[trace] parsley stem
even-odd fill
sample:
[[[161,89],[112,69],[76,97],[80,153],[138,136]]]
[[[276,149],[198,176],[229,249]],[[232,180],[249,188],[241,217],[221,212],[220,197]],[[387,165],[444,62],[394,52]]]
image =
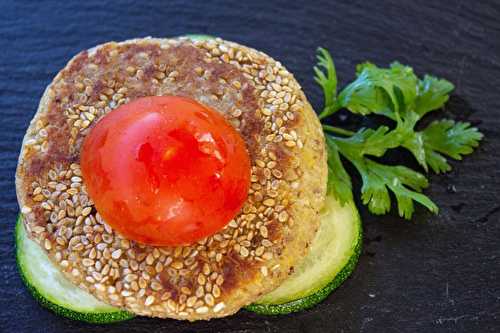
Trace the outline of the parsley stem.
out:
[[[323,129],[326,131],[338,134],[347,136],[351,136],[355,134],[355,132],[337,127],[329,125],[322,125]]]
[[[331,107],[327,107],[319,114],[318,118],[321,120],[322,120],[327,117],[333,114],[336,110]]]
[[[328,109],[324,109],[319,115],[318,117],[321,121],[322,120],[327,117],[331,114]]]

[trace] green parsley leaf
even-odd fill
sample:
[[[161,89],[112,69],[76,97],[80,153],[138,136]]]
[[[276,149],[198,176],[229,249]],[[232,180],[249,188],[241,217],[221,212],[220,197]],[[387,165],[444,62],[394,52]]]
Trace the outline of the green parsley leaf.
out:
[[[400,133],[400,139],[401,137],[400,145],[410,151],[413,155],[419,164],[428,172],[428,169],[422,133],[418,132],[416,133],[414,129],[420,117],[418,114],[413,111],[408,111],[403,118],[398,119],[396,130]]]
[[[431,111],[441,108],[448,99],[448,94],[455,88],[452,84],[445,80],[426,75],[423,80],[419,80],[417,87],[417,94],[414,101],[408,104],[406,110],[401,114],[401,118],[397,120],[397,128],[401,133],[402,140],[401,146],[409,150],[413,155],[419,164],[428,172],[428,162],[432,164],[431,168],[436,172],[450,170],[445,158],[437,155],[425,147],[423,132],[416,132],[414,128],[418,121],[426,114]]]
[[[322,87],[324,96],[324,108],[319,117],[321,119],[332,114],[338,110],[336,99],[337,91],[337,79],[335,66],[332,58],[329,52],[323,48],[318,48],[317,55],[318,64],[314,68],[315,75],[314,80]]]
[[[425,75],[423,80],[420,81],[418,85],[418,92],[416,101],[415,112],[420,115],[420,117],[431,111],[442,108],[449,98],[448,94],[454,89],[454,85],[448,81],[443,79],[438,79],[432,76]]]
[[[327,162],[328,166],[328,181],[327,185],[328,193],[334,195],[340,202],[343,206],[347,202],[352,201],[352,184],[351,179],[349,175],[345,169],[341,161],[337,146],[335,144],[327,135],[326,137],[326,145],[328,154],[328,158]]]
[[[370,155],[378,157],[383,156],[387,149],[398,147],[400,139],[397,136],[398,133],[394,131],[389,132],[389,128],[385,126],[381,126],[376,130],[363,128],[350,137],[348,138],[334,138],[335,143],[344,149],[344,151],[349,150],[354,155]]]
[[[369,63],[365,63],[357,66],[357,76],[356,80],[347,86],[339,93],[338,100],[339,105],[350,110],[351,112],[366,115],[373,113],[383,115],[396,121],[399,112],[404,112],[406,108],[414,103],[417,91],[416,87],[418,80],[410,67],[404,66],[397,62],[393,62],[388,69],[379,68],[373,64]]]
[[[371,212],[377,214],[386,214],[390,209],[390,201],[388,189],[392,191],[396,198],[398,205],[398,211],[400,216],[410,220],[414,210],[413,200],[427,207],[431,212],[438,213],[438,207],[426,196],[420,193],[422,189],[428,186],[427,179],[423,175],[404,166],[390,166],[380,164],[369,159],[362,161],[356,162],[355,165],[363,180],[363,185],[361,190],[363,203],[368,205]]]
[[[419,193],[428,186],[427,179],[421,174],[403,166],[386,166],[365,157],[364,155],[382,156],[391,144],[386,142],[397,142],[390,139],[394,132],[387,133],[388,128],[380,127],[377,131],[362,129],[349,139],[327,136],[329,151],[335,146],[335,156],[339,152],[356,167],[364,183],[361,190],[363,203],[368,205],[369,210],[375,214],[385,214],[390,210],[391,202],[388,190],[390,189],[394,194],[398,203],[399,214],[403,217],[410,218],[414,210],[413,205],[413,200],[422,204],[432,211],[437,213],[437,206],[427,197]],[[339,166],[330,168],[334,178],[333,183],[328,186],[332,193],[337,194],[338,189],[331,189],[332,185],[336,188]],[[341,191],[345,191],[343,184]],[[339,168],[345,172],[345,168]],[[386,144],[382,147],[384,140]],[[338,157],[334,158],[339,161]]]
[[[443,155],[445,155],[457,160],[461,160],[463,155],[469,154],[473,152],[474,148],[478,146],[480,141],[483,137],[476,127],[471,127],[470,123],[464,122],[455,122],[452,120],[444,119],[433,122],[421,132],[425,149],[426,159],[434,172],[439,173],[451,170],[450,166],[447,162]]]
[[[429,167],[436,173],[452,170],[446,158],[461,159],[463,155],[470,154],[482,138],[482,134],[468,123],[445,120],[435,121],[421,131],[414,130],[421,118],[430,112],[442,108],[449,98],[449,93],[455,88],[450,82],[426,74],[421,81],[414,73],[412,68],[396,62],[392,63],[389,68],[380,68],[371,63],[364,63],[357,66],[356,79],[345,87],[337,97],[337,78],[331,55],[324,49],[319,49],[318,64],[315,68],[316,82],[322,87],[325,97],[325,107],[320,115],[320,119],[332,114],[341,108],[345,108],[354,113],[362,115],[376,114],[386,116],[394,121],[395,127],[380,126],[376,129],[362,128],[355,132],[327,124],[323,124],[323,129],[333,134],[326,135],[329,174],[328,191],[336,196],[343,204],[352,198],[352,182],[342,163],[341,156],[352,163],[362,178],[361,199],[373,214],[386,214],[391,208],[391,191],[396,199],[400,216],[410,219],[414,211],[414,202],[419,203],[437,214],[438,208],[428,197],[421,193],[428,185],[427,178],[422,174],[401,165],[383,165],[369,157],[381,157],[390,149],[403,148],[409,150],[427,173]]]

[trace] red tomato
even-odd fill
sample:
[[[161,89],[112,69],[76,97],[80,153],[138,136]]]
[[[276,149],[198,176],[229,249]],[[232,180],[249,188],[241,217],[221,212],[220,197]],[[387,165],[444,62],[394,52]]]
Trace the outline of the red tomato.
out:
[[[250,183],[250,162],[244,141],[237,131],[217,112],[190,99],[171,96],[141,98],[119,107],[102,118],[91,130],[84,142],[81,155],[82,174],[88,192],[97,210],[108,224],[128,239],[159,246],[187,245],[215,233],[225,226],[239,211],[247,197]]]

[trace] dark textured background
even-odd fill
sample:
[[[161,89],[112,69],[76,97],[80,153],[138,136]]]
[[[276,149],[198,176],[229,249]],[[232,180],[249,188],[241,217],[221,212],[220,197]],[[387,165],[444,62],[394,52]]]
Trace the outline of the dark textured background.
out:
[[[0,7],[0,293],[0,332],[286,332],[500,332],[500,1],[347,1],[351,4],[322,1],[299,5],[291,1],[246,1],[249,3],[217,1],[125,1],[113,3],[105,1],[28,1],[0,0]],[[431,176],[432,186],[426,191],[442,209],[438,216],[433,216],[419,208],[412,223],[403,222],[397,216],[373,217],[361,208],[365,230],[364,252],[352,277],[326,301],[311,310],[282,317],[263,317],[243,311],[230,318],[190,324],[176,321],[140,318],[112,326],[93,326],[57,317],[39,306],[24,289],[15,266],[13,229],[18,208],[15,196],[14,173],[21,140],[45,87],[72,56],[81,50],[109,40],[121,40],[142,36],[172,36],[187,33],[208,33],[255,47],[282,61],[296,76],[314,105],[319,106],[322,98],[312,79],[315,47],[322,45],[332,50],[342,83],[352,78],[356,63],[369,59],[383,66],[396,59],[413,66],[419,74],[429,72],[453,81],[457,87],[445,113],[460,119],[468,119],[480,127],[487,137],[478,152],[459,163],[453,163],[454,171],[443,177]]]

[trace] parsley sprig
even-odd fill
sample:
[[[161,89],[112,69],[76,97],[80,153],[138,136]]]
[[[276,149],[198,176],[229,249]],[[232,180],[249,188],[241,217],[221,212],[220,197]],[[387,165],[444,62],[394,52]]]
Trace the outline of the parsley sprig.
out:
[[[452,170],[447,158],[459,160],[465,155],[470,154],[479,143],[483,136],[477,129],[466,122],[458,122],[448,119],[435,120],[422,130],[416,130],[417,123],[428,113],[441,109],[448,100],[450,92],[455,88],[450,82],[426,74],[422,80],[416,76],[411,67],[395,62],[388,68],[380,68],[369,62],[358,65],[356,69],[356,79],[337,93],[337,79],[335,66],[332,57],[326,49],[320,48],[317,55],[318,63],[314,68],[316,82],[321,86],[324,96],[324,107],[318,117],[323,120],[342,109],[364,116],[374,114],[389,118],[395,124],[390,128],[382,125],[376,129],[362,128],[355,132],[326,124],[322,125],[326,135],[329,174],[328,183],[328,191],[339,199],[342,204],[353,199],[353,192],[351,179],[344,167],[343,159],[350,161],[362,178],[361,199],[373,214],[384,214],[391,210],[390,190],[396,199],[399,215],[407,219],[411,218],[414,211],[414,201],[437,214],[438,208],[434,202],[421,192],[429,185],[425,175],[402,165],[387,165],[377,162],[374,158],[382,157],[390,149],[401,148],[409,150],[426,173],[431,168],[436,174]]]

